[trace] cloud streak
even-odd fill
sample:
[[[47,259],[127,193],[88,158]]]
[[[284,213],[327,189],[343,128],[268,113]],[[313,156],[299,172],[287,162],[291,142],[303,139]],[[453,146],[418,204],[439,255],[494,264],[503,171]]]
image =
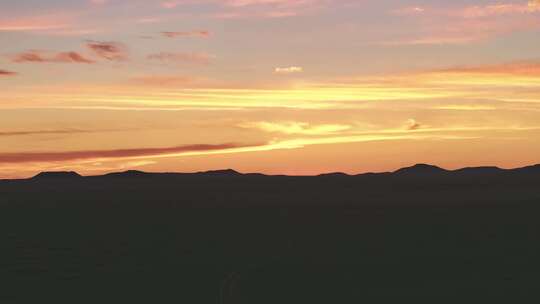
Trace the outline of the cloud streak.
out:
[[[379,44],[388,45],[425,45],[448,44],[466,44],[482,42],[497,37],[515,32],[536,30],[540,28],[540,23],[538,19],[540,11],[540,5],[537,0],[518,3],[503,2],[494,4],[455,6],[449,7],[425,6],[419,6],[403,7],[390,11],[391,15],[400,16],[404,18],[408,18],[419,26],[414,37],[407,33],[407,37],[384,42]]]
[[[487,65],[477,66],[469,66],[457,67],[446,69],[441,70],[442,72],[455,73],[482,74],[498,74],[519,75],[540,77],[540,61],[521,61],[517,62],[498,64]]]
[[[71,18],[66,16],[57,14],[57,15],[29,16],[19,16],[16,18],[0,20],[0,32],[4,31],[7,32],[17,32],[40,31],[44,31],[64,28],[68,26],[71,22]]]
[[[238,127],[249,129],[255,129],[271,133],[281,133],[291,135],[295,134],[308,135],[323,135],[334,134],[351,129],[351,125],[337,124],[322,124],[314,125],[309,123],[303,122],[269,122],[264,121],[260,122],[241,123]]]
[[[301,73],[305,70],[301,67],[296,66],[293,66],[289,67],[278,67],[274,69],[274,72],[277,74],[288,74]]]
[[[54,52],[48,52],[42,51],[33,50],[14,55],[12,58],[12,62],[19,63],[76,63],[91,64],[96,62],[85,57],[79,53],[73,51],[53,53]]]
[[[4,70],[0,69],[0,77],[10,77],[18,75],[16,72],[8,71],[9,70]]]
[[[186,153],[203,152],[209,152],[226,151],[232,149],[244,148],[258,146],[256,145],[246,145],[231,143],[225,143],[223,144],[206,144],[190,145],[161,148],[142,148],[128,149],[106,150],[73,151],[51,152],[32,152],[10,153],[0,153],[0,163],[29,163],[52,162],[60,162],[80,160],[101,159],[117,159],[151,157],[162,157],[168,155],[177,155]]]
[[[0,131],[0,137],[22,136],[39,135],[59,135],[64,134],[66,135],[70,134],[93,133],[112,131],[118,131],[116,130],[95,130],[73,129],[52,129],[50,130],[42,130],[8,131]]]
[[[162,35],[168,38],[180,38],[184,37],[189,38],[207,38],[211,35],[209,31],[203,30],[198,30],[194,31],[167,31],[161,32]]]

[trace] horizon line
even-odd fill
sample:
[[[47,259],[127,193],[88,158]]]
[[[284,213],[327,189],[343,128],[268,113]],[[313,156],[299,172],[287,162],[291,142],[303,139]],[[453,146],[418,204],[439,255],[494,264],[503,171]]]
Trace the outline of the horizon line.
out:
[[[354,177],[355,176],[379,174],[392,174],[409,169],[422,168],[427,168],[433,170],[437,170],[440,172],[459,172],[467,169],[472,170],[477,169],[490,169],[502,171],[510,171],[524,169],[534,167],[540,167],[540,163],[510,168],[502,168],[498,166],[472,166],[462,167],[455,169],[447,169],[440,166],[427,163],[416,163],[416,164],[399,168],[393,171],[384,171],[376,172],[370,171],[353,174],[337,171],[308,175],[269,174],[257,172],[242,172],[232,168],[189,172],[177,172],[171,171],[159,172],[145,171],[133,169],[129,169],[124,171],[113,171],[95,175],[83,175],[74,170],[43,171],[39,172],[32,176],[24,178],[0,178],[0,181],[7,181],[30,180],[45,174],[69,174],[76,175],[83,178],[88,177],[102,177],[130,173],[154,175],[194,175],[228,173],[239,175],[257,175],[271,177],[319,177],[327,175],[338,175]]]

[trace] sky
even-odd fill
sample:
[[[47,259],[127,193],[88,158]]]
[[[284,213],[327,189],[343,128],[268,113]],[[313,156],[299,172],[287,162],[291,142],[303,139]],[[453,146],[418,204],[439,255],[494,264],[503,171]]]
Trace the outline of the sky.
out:
[[[240,171],[273,174],[308,175],[339,171],[348,173],[383,172],[418,163],[430,163],[450,169],[471,166],[495,166],[510,168],[540,163],[540,0],[512,0],[500,1],[478,0],[170,0],[0,0],[0,178],[24,178],[42,171],[74,170],[86,176],[131,169],[154,172],[191,172],[230,168]]]

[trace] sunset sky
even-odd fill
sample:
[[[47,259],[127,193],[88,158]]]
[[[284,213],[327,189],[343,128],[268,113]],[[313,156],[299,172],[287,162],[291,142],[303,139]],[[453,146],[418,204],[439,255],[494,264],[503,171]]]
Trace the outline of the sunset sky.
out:
[[[169,0],[2,0],[0,6],[0,178],[29,177],[41,171],[73,170],[86,175],[128,170],[188,172],[230,168],[243,172],[306,175],[338,171],[353,173],[393,170],[416,163],[430,163],[451,169],[459,167],[493,165],[508,168],[540,163],[540,1],[520,0],[494,1],[482,0]]]

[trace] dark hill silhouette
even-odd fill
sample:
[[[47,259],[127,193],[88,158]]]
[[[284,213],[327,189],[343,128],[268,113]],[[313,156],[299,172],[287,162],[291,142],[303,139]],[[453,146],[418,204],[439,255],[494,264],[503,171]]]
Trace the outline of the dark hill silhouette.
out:
[[[503,169],[493,166],[486,166],[484,167],[469,167],[456,170],[452,171],[453,174],[456,174],[463,177],[467,177],[467,176],[471,177],[476,176],[476,177],[489,176],[497,176],[505,173],[509,171],[504,169]],[[518,169],[513,171],[518,172]]]
[[[433,165],[425,164],[417,164],[413,166],[400,169],[394,172],[394,174],[399,175],[428,175],[446,173],[449,171]]]
[[[224,169],[226,170],[221,170],[207,171],[195,173],[195,175],[210,176],[230,177],[239,176],[244,175],[241,173],[232,169]]]
[[[110,178],[155,178],[178,177],[197,177],[226,177],[243,176],[243,174],[231,169],[227,169],[225,170],[205,171],[193,173],[152,173],[135,170],[131,170],[123,172],[114,173],[110,173],[100,176],[92,176],[95,178],[101,177]]]
[[[521,168],[516,169],[512,170],[515,172],[526,173],[540,173],[540,164],[536,164],[538,165],[534,165]]]
[[[483,167],[468,167],[460,169],[454,170],[454,172],[463,173],[476,173],[474,174],[483,173],[500,173],[505,171],[505,170],[495,166],[485,166]]]
[[[58,172],[42,172],[31,178],[37,180],[42,179],[40,180],[47,179],[78,179],[82,177],[82,176],[75,172],[71,171],[62,171]]]
[[[339,172],[333,172],[331,173],[326,173],[318,175],[320,177],[325,177],[329,178],[334,177],[349,177],[350,175],[345,173]]]
[[[155,174],[136,170],[127,170],[129,171],[119,172],[109,173],[102,176],[102,177],[106,177],[125,178],[134,178],[149,177]]]
[[[538,286],[540,267],[540,165],[504,170],[491,167],[468,168],[451,171],[428,165],[418,165],[389,173],[371,173],[351,176],[338,173],[315,176],[267,176],[259,174],[242,174],[231,169],[187,174],[129,171],[98,176],[82,177],[73,172],[43,173],[32,179],[0,181],[0,303],[186,303],[195,304],[218,303],[256,304],[291,303],[540,303]]]
[[[469,167],[458,169],[451,171],[434,165],[426,164],[416,164],[416,165],[399,169],[393,172],[367,173],[352,175],[340,172],[325,173],[315,176],[328,178],[337,177],[369,177],[398,176],[418,177],[449,176],[458,174],[461,177],[482,175],[489,176],[515,173],[526,174],[540,174],[540,164],[512,169],[502,169],[495,166]],[[244,174],[232,169],[225,169],[223,170],[204,171],[193,173],[174,173],[170,172],[164,173],[153,173],[136,170],[130,170],[122,172],[115,172],[91,177],[95,178],[104,177],[127,178],[154,177],[193,177],[197,176],[202,177],[269,177],[271,176],[259,173],[250,173]],[[65,179],[83,177],[76,172],[41,172],[31,179],[56,179],[60,178]],[[273,175],[272,177],[294,177],[283,175]]]

